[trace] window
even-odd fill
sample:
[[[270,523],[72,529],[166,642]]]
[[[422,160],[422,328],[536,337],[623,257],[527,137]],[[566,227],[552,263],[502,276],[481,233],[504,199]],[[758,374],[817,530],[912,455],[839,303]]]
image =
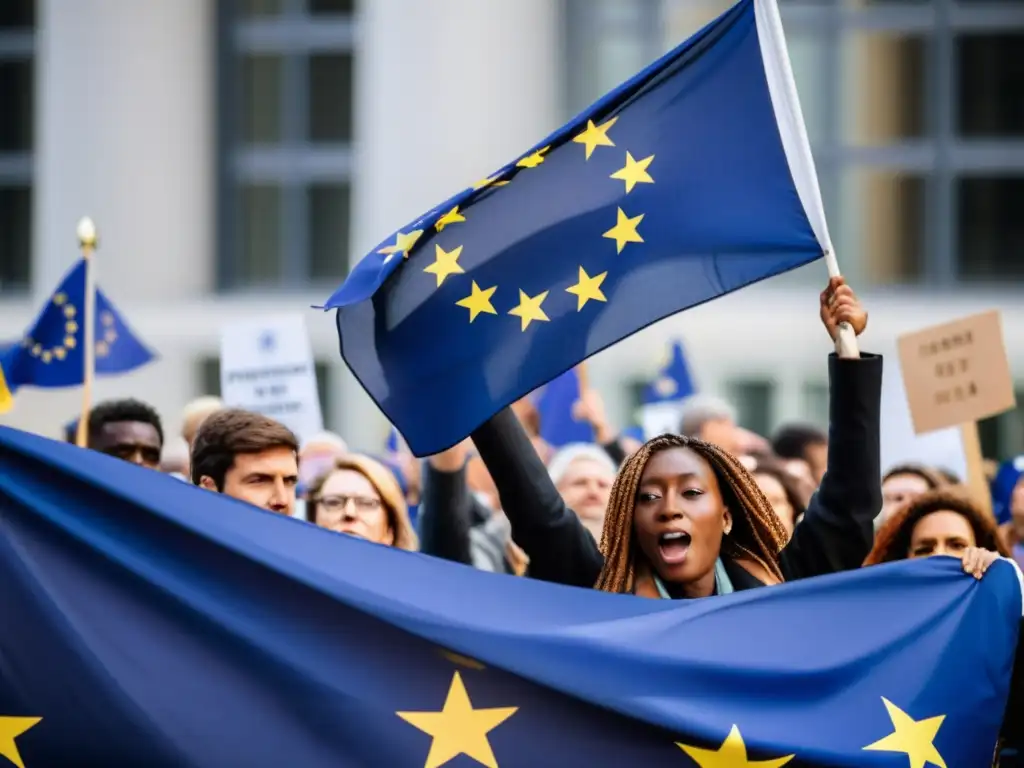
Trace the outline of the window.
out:
[[[353,133],[353,99],[355,11],[353,0],[239,0],[220,4],[220,152],[221,158],[219,287],[225,290],[275,288],[332,288],[347,275],[349,259],[351,148]]]
[[[966,279],[983,279],[994,282],[1006,279],[1024,280],[1024,172],[1017,176],[988,178],[971,177],[958,180],[959,275]]]
[[[1024,453],[1024,385],[1018,383],[1016,390],[1018,408],[978,422],[980,440],[984,457],[999,460]]]
[[[736,406],[739,425],[759,435],[770,435],[774,424],[774,407],[775,383],[769,380],[752,380],[733,380],[726,385],[727,400]]]
[[[198,379],[200,394],[221,397],[220,362],[218,357],[203,358],[198,365]],[[333,402],[330,394],[332,390],[331,383],[331,366],[326,363],[317,361],[314,366],[317,380],[317,387],[324,424],[329,425],[333,423]]]
[[[972,138],[1011,138],[1024,139],[1024,100],[1019,96],[1024,90],[1024,29],[1013,32],[983,35],[979,34],[962,35],[957,41],[957,56],[959,63],[957,105],[958,127],[961,136]]]
[[[5,0],[0,6],[0,104],[4,105],[0,112],[0,254],[0,292],[26,291],[30,288],[31,272],[32,167],[34,123],[34,39],[35,5],[31,0]]]

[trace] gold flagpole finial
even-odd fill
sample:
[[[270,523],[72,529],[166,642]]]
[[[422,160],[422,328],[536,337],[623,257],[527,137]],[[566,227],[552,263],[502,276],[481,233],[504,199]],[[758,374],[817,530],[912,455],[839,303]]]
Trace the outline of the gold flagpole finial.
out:
[[[95,249],[97,244],[97,233],[95,225],[92,219],[88,217],[83,217],[78,223],[76,230],[80,248],[84,251],[91,251]]]

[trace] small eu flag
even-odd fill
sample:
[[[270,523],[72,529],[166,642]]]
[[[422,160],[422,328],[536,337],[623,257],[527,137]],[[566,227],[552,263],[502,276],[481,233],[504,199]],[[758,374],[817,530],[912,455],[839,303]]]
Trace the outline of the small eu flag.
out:
[[[693,382],[682,343],[678,340],[673,342],[669,351],[669,357],[656,376],[645,388],[642,397],[642,404],[648,405],[677,402],[682,400],[696,392],[696,388]]]
[[[396,232],[359,263],[324,308],[336,308],[342,357],[419,457],[457,443],[492,414],[604,348],[669,315],[820,258],[831,249],[817,183],[775,0],[742,0],[721,17],[511,163]]]
[[[0,348],[0,413],[12,406],[14,392],[21,387],[59,388],[82,385],[84,376],[84,312],[86,288],[86,262],[81,258],[66,275],[50,297],[33,325],[19,342]],[[94,361],[96,375],[117,375],[139,368],[154,359],[154,354],[134,335],[110,300],[97,287],[95,303]]]
[[[595,433],[591,423],[575,418],[574,407],[581,394],[581,383],[576,369],[571,369],[548,383],[537,394],[536,403],[540,424],[540,437],[555,449],[573,443],[594,443]]]
[[[915,560],[700,600],[649,600],[487,573],[416,553],[380,546],[267,512],[111,457],[0,427],[0,757],[18,766],[210,766],[393,767],[639,766],[801,768],[930,768],[990,766],[1008,695],[1022,609],[1019,570],[998,561],[979,582],[950,557]]]

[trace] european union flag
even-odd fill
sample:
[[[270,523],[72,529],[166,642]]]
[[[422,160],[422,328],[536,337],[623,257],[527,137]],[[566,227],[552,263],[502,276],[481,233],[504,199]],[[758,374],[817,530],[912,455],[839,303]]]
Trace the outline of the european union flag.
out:
[[[32,326],[18,343],[0,349],[0,413],[12,406],[14,392],[21,386],[59,388],[82,385],[84,376],[84,333],[83,318],[86,289],[86,262],[81,258],[65,276]],[[134,335],[110,300],[97,287],[95,302],[95,331],[94,348],[95,374],[100,375],[114,375],[129,372],[153,360],[155,355]]]
[[[645,388],[642,397],[642,401],[644,405],[679,402],[697,391],[693,382],[682,343],[676,340],[671,347],[668,360],[658,373],[654,380]]]
[[[375,545],[266,512],[119,460],[0,427],[0,756],[26,768],[69,765],[284,766],[625,766],[989,766],[1007,698],[1022,607],[1018,573],[1010,563],[996,563],[981,582],[964,575],[950,558],[908,562],[698,601],[648,600],[475,571],[465,566]]]
[[[724,15],[492,176],[461,192],[402,229],[362,260],[325,306],[336,308],[341,354],[360,382],[420,457],[457,443],[495,412],[597,352],[661,318],[818,259],[831,248],[775,0],[743,0]]]
[[[536,403],[540,422],[540,437],[555,449],[571,443],[592,443],[596,440],[593,428],[588,422],[576,419],[573,412],[575,403],[580,399],[580,382],[576,369],[567,371],[544,386],[538,395]]]

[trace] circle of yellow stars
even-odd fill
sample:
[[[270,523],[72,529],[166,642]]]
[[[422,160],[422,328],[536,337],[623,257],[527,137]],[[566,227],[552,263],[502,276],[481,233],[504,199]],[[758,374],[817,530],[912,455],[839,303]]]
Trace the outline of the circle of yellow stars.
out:
[[[44,345],[27,336],[21,341],[22,346],[29,349],[31,355],[45,364],[65,360],[70,352],[78,346],[77,335],[80,329],[77,306],[69,302],[66,293],[60,292],[53,295],[51,303],[60,309],[64,319],[64,334],[61,342],[54,345]],[[111,346],[117,341],[116,319],[110,311],[103,311],[99,316],[103,337],[95,342],[95,354],[101,358],[109,355]]]
[[[643,243],[640,227],[645,217],[645,213],[628,212],[623,206],[616,206],[616,223],[601,236],[615,243],[616,254],[622,254],[628,245]],[[601,288],[609,271],[592,274],[581,263],[578,267],[577,282],[565,288],[565,292],[576,297],[576,311],[581,312],[592,302],[607,303],[607,298]],[[532,295],[519,287],[517,304],[508,311],[508,315],[519,319],[521,332],[525,332],[535,323],[551,322],[543,306],[552,291],[548,290]],[[447,250],[439,244],[433,244],[433,261],[422,270],[435,278],[435,288],[441,288],[449,277],[466,273],[459,261],[463,253],[462,244]],[[649,169],[655,158],[654,154],[638,159],[627,150],[623,166],[610,175],[611,179],[623,182],[625,195],[629,195],[638,185],[655,183]],[[473,324],[481,315],[499,315],[493,301],[498,285],[482,285],[472,279],[469,294],[455,301],[456,306],[469,310],[468,321]],[[573,138],[571,142],[584,145],[584,161],[588,161],[598,147],[616,147],[608,131],[617,123],[618,117],[612,117],[598,125],[589,119],[584,130]],[[508,176],[519,169],[532,169],[544,164],[551,146],[544,146],[523,156],[508,170],[482,180],[473,185],[474,191],[509,184]],[[389,260],[399,254],[405,260],[424,233],[421,222],[417,222],[409,232],[397,232],[393,242],[377,250]],[[466,222],[466,214],[456,205],[435,220],[432,226],[439,233],[449,226]]]

